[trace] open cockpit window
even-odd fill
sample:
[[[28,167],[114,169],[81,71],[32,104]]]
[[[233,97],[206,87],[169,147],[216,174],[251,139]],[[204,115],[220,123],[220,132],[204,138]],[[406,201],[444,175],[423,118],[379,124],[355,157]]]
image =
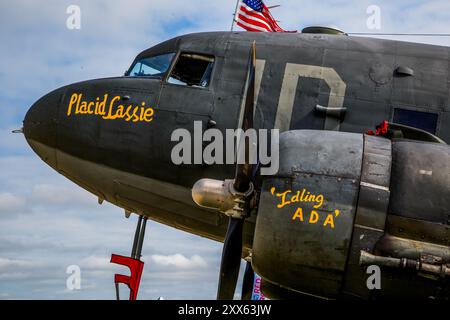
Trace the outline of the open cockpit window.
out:
[[[175,54],[173,53],[167,53],[169,54],[164,54],[156,56],[143,58],[135,62],[135,63],[126,76],[139,77],[148,77],[163,78],[163,77],[169,68],[171,64],[173,58]]]
[[[190,53],[181,53],[176,64],[172,71],[168,79],[168,83],[189,86],[200,87],[205,88],[209,86],[211,78],[212,71],[214,64],[214,57],[206,55]]]

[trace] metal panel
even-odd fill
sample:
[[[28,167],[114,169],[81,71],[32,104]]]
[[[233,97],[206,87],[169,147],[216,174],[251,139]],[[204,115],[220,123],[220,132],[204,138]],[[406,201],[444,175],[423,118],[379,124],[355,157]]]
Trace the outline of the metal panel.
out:
[[[363,139],[362,135],[341,132],[304,130],[284,132],[280,136],[280,162],[279,175],[284,176],[291,176],[293,172],[298,172],[332,176],[353,179],[359,179],[361,169],[362,157]]]
[[[321,132],[304,130],[287,132],[280,136],[280,170],[277,177],[267,178],[263,183],[255,232],[252,263],[256,271],[264,278],[274,283],[297,291],[329,298],[338,296],[345,270],[352,233],[359,186],[359,174],[362,162],[362,136],[338,132]],[[286,193],[284,200],[281,194]]]
[[[443,223],[447,223],[450,205],[450,146],[442,144],[432,143],[425,143],[417,141],[404,141],[401,140],[393,142],[393,159],[391,196],[389,210],[390,213],[405,217],[433,222]]]
[[[364,153],[360,187],[354,229],[351,246],[351,251],[347,266],[345,282],[342,290],[342,294],[347,295],[355,295],[365,299],[370,298],[373,293],[368,290],[366,284],[367,275],[364,268],[360,267],[359,260],[361,250],[372,252],[380,238],[385,234],[385,226],[388,209],[390,193],[389,188],[390,184],[392,155],[391,142],[389,139],[364,135]]]

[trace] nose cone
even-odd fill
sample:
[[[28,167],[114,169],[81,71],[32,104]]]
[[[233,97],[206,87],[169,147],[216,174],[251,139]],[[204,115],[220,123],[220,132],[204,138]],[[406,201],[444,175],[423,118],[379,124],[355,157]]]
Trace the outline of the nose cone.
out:
[[[26,114],[23,124],[24,135],[32,149],[46,162],[53,167],[56,165],[56,151],[57,120],[59,105],[61,100],[62,94],[60,89],[46,95],[33,104]]]

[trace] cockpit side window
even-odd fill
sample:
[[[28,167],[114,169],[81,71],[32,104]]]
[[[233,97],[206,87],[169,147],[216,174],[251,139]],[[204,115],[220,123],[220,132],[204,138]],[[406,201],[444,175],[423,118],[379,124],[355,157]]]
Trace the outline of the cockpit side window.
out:
[[[205,88],[209,86],[215,59],[211,56],[192,53],[181,53],[167,81],[172,84]]]
[[[149,77],[160,78],[162,79],[169,68],[171,64],[173,58],[175,54],[173,53],[168,53],[166,54],[158,55],[156,56],[143,58],[136,61],[133,66],[127,74],[127,76],[138,77]]]

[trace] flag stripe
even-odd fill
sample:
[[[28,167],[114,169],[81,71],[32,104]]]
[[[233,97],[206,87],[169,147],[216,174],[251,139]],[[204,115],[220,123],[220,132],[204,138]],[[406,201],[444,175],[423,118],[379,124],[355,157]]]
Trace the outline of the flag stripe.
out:
[[[257,27],[253,25],[250,25],[246,23],[241,20],[239,20],[238,22],[237,20],[237,25],[248,31],[255,32],[267,32],[267,29],[262,29],[264,28]]]
[[[286,31],[281,28],[271,14],[269,10],[262,0],[240,0],[240,4],[236,13],[235,20],[238,26],[248,31],[257,32],[292,32],[290,31]]]
[[[269,25],[265,24],[267,23],[262,23],[260,22],[247,17],[241,14],[239,14],[238,17],[240,21],[245,23],[251,26],[251,25],[259,27],[265,29],[265,31],[270,31],[272,30]]]
[[[246,9],[243,4],[240,9],[240,14],[244,16],[248,19],[252,19],[261,24],[265,24],[268,29],[268,31],[272,31],[272,28],[268,20],[260,13],[256,12],[248,7]],[[246,22],[251,23],[253,22],[246,21]]]
[[[264,5],[263,6],[263,13],[265,17],[266,17],[273,27],[274,30],[278,32],[285,32],[278,24],[276,20],[273,17],[269,9]]]

